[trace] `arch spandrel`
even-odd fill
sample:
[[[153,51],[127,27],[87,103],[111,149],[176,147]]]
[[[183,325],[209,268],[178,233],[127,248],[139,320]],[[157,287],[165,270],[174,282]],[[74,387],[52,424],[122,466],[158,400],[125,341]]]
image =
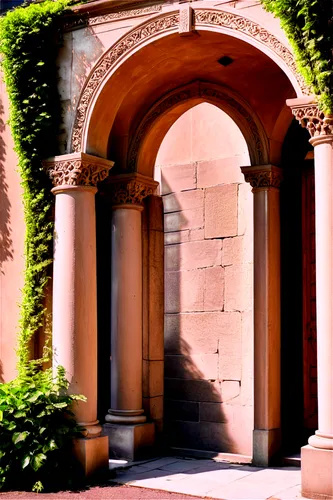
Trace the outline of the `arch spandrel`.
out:
[[[178,33],[179,25],[179,10],[174,11],[168,11],[153,17],[132,29],[111,47],[106,52],[99,60],[91,72],[81,93],[76,111],[71,140],[72,151],[86,151],[89,147],[89,137],[95,121],[94,111],[99,98],[106,84],[110,84],[112,77],[122,64],[142,48],[169,35]],[[308,92],[301,76],[297,73],[293,56],[289,49],[271,33],[256,22],[230,10],[217,8],[197,8],[193,3],[193,10],[194,28],[197,32],[210,31],[218,32],[243,41],[258,49],[267,56],[283,70],[298,96]],[[105,145],[97,151],[93,149],[94,153],[103,156],[107,156],[107,138],[105,138]],[[111,122],[108,132],[112,129]]]

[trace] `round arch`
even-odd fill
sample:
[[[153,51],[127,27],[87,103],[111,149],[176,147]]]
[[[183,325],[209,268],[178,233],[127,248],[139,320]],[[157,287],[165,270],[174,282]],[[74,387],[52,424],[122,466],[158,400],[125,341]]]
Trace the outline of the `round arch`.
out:
[[[179,10],[173,10],[154,16],[132,29],[104,53],[93,68],[81,92],[75,114],[71,137],[71,148],[72,152],[86,151],[90,131],[93,126],[95,106],[104,87],[123,63],[139,50],[157,40],[178,32],[180,21]],[[194,14],[193,19],[195,31],[210,31],[217,32],[243,41],[259,50],[279,66],[288,79],[297,96],[307,94],[308,90],[302,78],[297,72],[293,55],[290,51],[278,38],[256,22],[248,18],[235,13],[230,9],[202,8],[201,1],[198,6],[193,7]],[[105,150],[102,155],[106,154]]]
[[[258,117],[240,97],[230,90],[208,82],[197,81],[176,89],[165,95],[150,108],[141,121],[134,134],[129,147],[127,166],[130,171],[136,171],[145,175],[152,175],[156,156],[163,139],[170,128],[183,113],[197,104],[205,102],[215,105],[228,114],[237,125],[246,140],[252,165],[265,164],[269,162],[269,152],[268,141],[263,127]]]

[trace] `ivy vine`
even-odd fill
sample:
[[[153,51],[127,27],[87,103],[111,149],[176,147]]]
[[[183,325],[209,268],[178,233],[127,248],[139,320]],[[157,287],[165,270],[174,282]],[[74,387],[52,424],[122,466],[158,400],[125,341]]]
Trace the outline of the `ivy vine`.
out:
[[[6,87],[10,102],[10,125],[18,160],[18,167],[22,182],[24,213],[26,227],[25,244],[25,272],[21,306],[20,329],[18,340],[18,375],[15,380],[0,385],[0,488],[22,487],[40,491],[44,488],[68,487],[72,484],[76,463],[71,453],[71,441],[81,430],[73,418],[71,407],[78,400],[85,400],[83,396],[69,394],[64,367],[58,367],[55,376],[51,368],[41,371],[41,364],[50,358],[50,349],[45,348],[43,357],[38,360],[31,359],[31,343],[36,333],[46,325],[45,295],[46,288],[50,280],[50,265],[52,261],[53,232],[51,183],[42,167],[42,160],[57,153],[57,139],[60,123],[60,100],[58,95],[56,59],[60,40],[57,20],[67,8],[69,0],[48,1],[14,9],[0,19],[0,50]],[[60,476],[64,482],[58,483]]]
[[[26,227],[25,246],[25,273],[21,307],[20,330],[18,342],[18,373],[24,375],[30,356],[30,342],[37,331],[45,325],[45,291],[50,279],[50,265],[52,261],[52,249],[53,235],[51,183],[42,167],[42,160],[54,154],[57,149],[57,139],[60,121],[60,102],[57,89],[57,75],[56,60],[59,43],[59,35],[56,20],[65,12],[69,0],[48,1],[14,9],[0,19],[0,51],[3,57],[2,65],[6,86],[10,101],[10,125],[17,155],[19,172],[22,180],[25,223]]]
[[[298,70],[303,76],[306,82],[318,99],[319,105],[326,115],[333,114],[333,5],[332,0],[261,0],[266,9],[278,17],[292,47],[295,57]]]

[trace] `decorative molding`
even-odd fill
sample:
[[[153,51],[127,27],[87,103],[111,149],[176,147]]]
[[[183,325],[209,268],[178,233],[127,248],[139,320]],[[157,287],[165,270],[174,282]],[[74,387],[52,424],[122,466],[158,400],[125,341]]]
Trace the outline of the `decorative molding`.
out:
[[[47,171],[55,187],[64,186],[91,186],[96,187],[98,182],[103,181],[108,175],[110,170],[114,164],[114,162],[82,153],[75,153],[73,154],[65,155],[56,157],[43,161],[43,166]]]
[[[182,36],[188,36],[193,34],[193,11],[192,7],[188,4],[185,4],[180,6],[179,13],[179,34]]]
[[[291,51],[279,40],[270,32],[255,22],[247,18],[228,11],[220,11],[204,9],[196,9],[194,15],[195,26],[218,26],[241,32],[247,35],[265,45],[272,50],[283,60],[294,75],[304,95],[308,95],[310,91],[302,76],[297,70],[294,57]]]
[[[242,172],[244,175],[245,181],[250,183],[253,189],[272,188],[280,188],[281,183],[283,179],[283,172],[281,168],[271,165],[259,165],[257,166],[241,167]]]
[[[179,12],[163,14],[147,21],[134,29],[113,45],[102,57],[98,62],[88,78],[80,96],[76,112],[72,133],[72,151],[81,152],[83,131],[89,107],[98,89],[103,83],[111,70],[121,58],[150,37],[164,32],[173,31],[179,27]],[[246,18],[234,13],[217,10],[210,10],[194,9],[194,26],[220,26],[241,32],[267,46],[272,50],[283,60],[293,73],[302,90],[305,94],[309,92],[301,76],[297,71],[292,53],[273,35],[256,23]]]
[[[110,179],[111,194],[110,198],[112,206],[119,205],[141,205],[144,199],[148,196],[154,194],[154,193],[159,183],[154,181],[150,178],[139,174],[123,174]]]
[[[111,68],[123,55],[131,50],[137,45],[147,38],[161,32],[177,27],[179,23],[179,13],[164,16],[147,22],[131,31],[129,34],[122,38],[105,53],[98,63],[88,79],[79,99],[72,136],[72,148],[74,152],[79,152],[81,148],[83,127],[85,122],[88,108],[94,96],[97,89],[103,82]]]
[[[84,27],[88,27],[119,20],[153,14],[156,14],[162,10],[162,5],[156,5],[154,6],[150,6],[128,10],[123,10],[106,14],[89,17],[86,14],[80,17],[76,17],[75,19],[71,19],[65,23],[64,28],[67,31]]]
[[[333,116],[327,116],[321,111],[316,103],[311,104],[291,106],[293,115],[300,123],[302,127],[308,130],[312,138],[316,137],[321,136],[333,135]]]
[[[249,146],[251,161],[257,164],[263,163],[268,160],[267,148],[265,138],[264,130],[260,131],[258,126],[254,118],[254,113],[249,110],[229,91],[212,84],[199,81],[179,88],[163,97],[154,105],[150,109],[141,122],[136,131],[130,144],[127,165],[129,170],[133,172],[137,171],[137,163],[140,147],[144,138],[156,120],[179,104],[188,100],[202,98],[203,101],[210,102],[216,104],[220,107],[232,109],[237,116],[236,122],[240,127],[243,123],[243,131],[249,140]]]

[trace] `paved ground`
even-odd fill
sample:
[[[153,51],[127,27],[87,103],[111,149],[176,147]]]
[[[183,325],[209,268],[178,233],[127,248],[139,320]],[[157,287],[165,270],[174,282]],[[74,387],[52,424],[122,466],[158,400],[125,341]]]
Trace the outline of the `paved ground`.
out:
[[[166,457],[133,464],[110,464],[112,478],[107,485],[88,489],[80,492],[64,492],[49,494],[39,494],[15,492],[0,494],[9,500],[52,499],[65,500],[87,499],[109,500],[196,500],[200,499],[247,500],[298,500],[302,499],[300,492],[300,469],[296,467],[281,467],[267,469],[252,467],[248,465],[238,465],[210,460],[188,459],[173,457]]]
[[[253,467],[249,465],[236,465],[212,460],[182,459],[174,457],[167,457],[131,466],[127,469],[116,469],[116,476],[114,480],[118,483],[147,488],[192,495],[202,498],[208,498],[228,500],[294,500],[302,498],[300,492],[300,469],[296,467],[271,468],[267,469]]]

